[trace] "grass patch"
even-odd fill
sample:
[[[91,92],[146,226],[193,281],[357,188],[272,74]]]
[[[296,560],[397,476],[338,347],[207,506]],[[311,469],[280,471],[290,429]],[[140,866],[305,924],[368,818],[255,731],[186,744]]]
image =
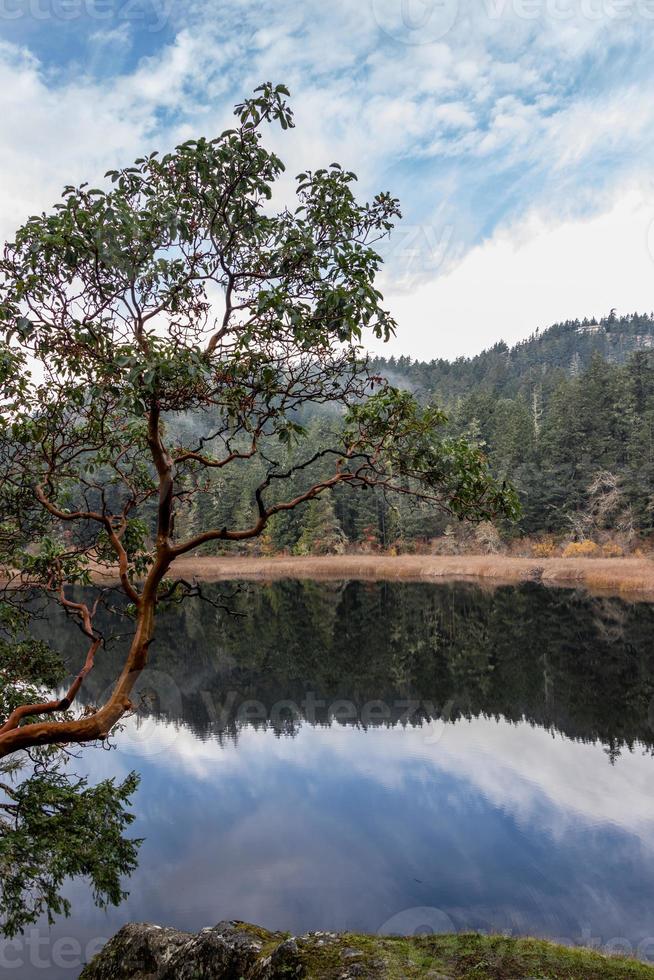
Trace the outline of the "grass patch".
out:
[[[308,978],[323,980],[346,976],[395,980],[412,980],[420,978],[453,978],[465,980],[569,980],[654,980],[654,967],[620,957],[609,957],[587,949],[572,949],[533,939],[518,939],[470,934],[444,936],[382,937],[346,934],[328,938],[308,936],[299,941],[300,957]]]

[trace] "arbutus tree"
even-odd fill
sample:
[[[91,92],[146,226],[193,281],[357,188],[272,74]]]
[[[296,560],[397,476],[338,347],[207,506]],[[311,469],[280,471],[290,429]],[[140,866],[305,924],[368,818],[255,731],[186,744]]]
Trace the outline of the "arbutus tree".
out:
[[[266,84],[236,109],[237,125],[216,138],[189,141],[162,157],[155,153],[109,175],[108,188],[68,187],[52,212],[30,218],[6,247],[0,266],[0,383],[3,408],[0,435],[2,561],[11,603],[29,602],[39,592],[59,604],[84,635],[88,649],[66,696],[15,705],[0,725],[0,759],[25,748],[104,740],[131,706],[130,694],[149,657],[158,606],[197,593],[197,585],[174,577],[176,559],[211,541],[237,542],[257,538],[276,514],[292,510],[340,486],[406,495],[441,507],[462,520],[514,515],[515,493],[493,481],[480,450],[444,434],[445,415],[369,374],[361,351],[366,332],[386,340],[396,327],[374,282],[382,261],[374,248],[399,216],[398,202],[385,192],[362,205],[353,194],[355,175],[336,165],[297,176],[293,206],[274,209],[272,189],[284,170],[281,160],[262,145],[265,124],[294,125],[285,87]],[[264,473],[253,495],[251,520],[238,527],[209,527],[181,539],[174,528],[205,486],[207,471],[242,465],[258,459]],[[131,621],[131,642],[119,677],[104,703],[79,714],[70,709],[105,640],[97,624],[98,610],[116,600],[116,591],[124,596],[122,611]],[[339,438],[289,465],[280,449],[302,442],[301,412],[309,406],[334,404],[341,408]],[[189,412],[203,423],[203,435],[189,442],[175,436],[175,421]],[[288,493],[300,478],[304,490]]]

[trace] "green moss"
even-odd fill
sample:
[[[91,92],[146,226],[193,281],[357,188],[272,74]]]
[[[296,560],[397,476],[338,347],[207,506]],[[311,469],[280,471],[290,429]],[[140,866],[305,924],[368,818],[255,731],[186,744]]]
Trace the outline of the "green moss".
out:
[[[276,932],[272,933],[262,927],[237,920],[233,924],[235,928],[250,935],[263,944],[262,951],[262,955],[266,955],[271,952],[281,942],[291,935],[287,933]]]
[[[357,964],[359,977],[383,977],[389,980],[411,980],[415,978],[468,978],[476,980],[511,980],[527,977],[537,980],[639,980],[654,980],[654,968],[632,960],[604,956],[586,949],[570,949],[531,939],[514,939],[466,934],[450,936],[425,936],[409,938],[383,937],[344,934],[319,944],[319,940],[311,936],[299,941],[301,960],[309,977],[319,980],[342,976],[348,965]]]

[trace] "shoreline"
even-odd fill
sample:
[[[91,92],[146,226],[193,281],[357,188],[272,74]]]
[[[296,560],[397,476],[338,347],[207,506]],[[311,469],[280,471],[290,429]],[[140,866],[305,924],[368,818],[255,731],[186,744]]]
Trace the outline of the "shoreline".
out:
[[[434,556],[429,555],[331,555],[298,557],[197,556],[178,559],[170,569],[175,576],[192,577],[207,582],[232,580],[269,581],[285,579],[331,581],[353,580],[368,581],[446,582],[466,581],[497,586],[536,582],[550,587],[583,588],[590,592],[644,601],[654,601],[654,561],[646,558],[526,558],[495,555]]]

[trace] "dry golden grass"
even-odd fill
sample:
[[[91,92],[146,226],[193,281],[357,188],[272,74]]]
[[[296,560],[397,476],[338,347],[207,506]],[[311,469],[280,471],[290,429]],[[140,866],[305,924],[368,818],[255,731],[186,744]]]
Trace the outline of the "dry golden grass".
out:
[[[583,587],[589,590],[639,599],[654,599],[654,561],[647,558],[613,558],[599,557],[590,561],[586,558],[527,558],[492,555],[435,556],[431,555],[375,555],[353,555],[261,558],[253,557],[192,557],[178,560],[171,570],[173,574],[208,581],[236,579],[254,580],[303,579],[328,580],[399,580],[408,581],[471,580],[486,581],[493,584],[511,584],[536,580],[547,585],[563,587]]]

